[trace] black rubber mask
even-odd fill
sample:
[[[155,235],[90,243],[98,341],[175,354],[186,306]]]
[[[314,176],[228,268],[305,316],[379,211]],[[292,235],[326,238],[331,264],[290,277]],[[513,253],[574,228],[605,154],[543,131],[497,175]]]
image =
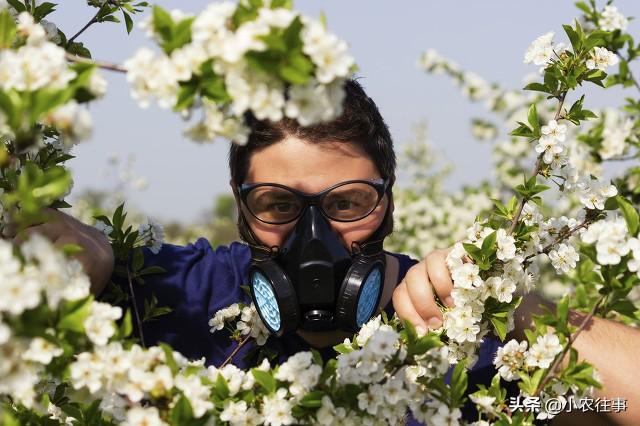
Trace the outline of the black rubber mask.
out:
[[[252,260],[249,274],[252,298],[260,316],[269,330],[278,336],[299,328],[315,331],[341,329],[352,332],[356,331],[376,313],[384,282],[385,262],[381,239],[365,244],[355,243],[350,252],[345,248],[341,240],[317,207],[311,205],[306,210],[281,248],[277,247],[252,246]]]

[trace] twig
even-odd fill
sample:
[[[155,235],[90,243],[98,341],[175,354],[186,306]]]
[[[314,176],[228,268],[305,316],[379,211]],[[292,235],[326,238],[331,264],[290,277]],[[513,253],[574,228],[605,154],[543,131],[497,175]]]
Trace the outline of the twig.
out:
[[[92,25],[97,22],[98,17],[103,11],[104,6],[110,3],[109,1],[102,4],[98,11],[88,23],[84,26],[74,35],[70,38],[68,39],[68,43],[71,43],[87,29]]]
[[[604,161],[626,161],[633,160],[638,158],[636,153],[636,155],[631,155],[624,157],[614,157],[606,159],[601,160]]]
[[[633,73],[630,68],[627,71],[629,78],[632,82],[635,87],[640,91],[640,85],[633,74]],[[625,58],[616,51],[616,54],[620,60],[623,60],[627,62],[628,63],[629,62],[629,58]]]
[[[125,68],[118,64],[113,63],[96,61],[89,58],[85,58],[80,56],[69,53],[66,53],[66,59],[72,62],[84,63],[93,64],[100,68],[109,70],[117,72],[126,73],[127,71]]]
[[[554,375],[556,369],[562,361],[573,344],[579,335],[585,328],[597,311],[607,295],[601,295],[596,302],[590,311],[580,324],[574,333],[569,338],[566,345],[561,353],[556,358],[547,373],[544,379],[540,383],[535,392],[532,396],[538,396]]]
[[[546,254],[557,244],[573,235],[576,232],[582,228],[590,225],[593,221],[593,219],[585,219],[581,224],[577,225],[573,228],[570,229],[561,235],[560,235],[552,242],[539,251],[524,258],[524,262],[525,262],[534,257],[541,254]]]
[[[129,288],[132,300],[132,303],[140,338],[142,347],[146,349],[146,345],[143,331],[141,318],[138,310],[137,303],[134,291],[129,268],[127,266],[127,272]]]
[[[507,232],[508,235],[511,235],[514,231],[516,227],[522,213],[525,203],[525,197],[521,197],[516,214]],[[542,157],[545,153],[541,153],[538,157],[533,171],[531,176],[537,176],[540,170],[542,162]]]
[[[523,210],[525,203],[525,197],[522,197],[520,200],[517,212],[508,230],[507,234],[510,235],[513,233],[517,225]],[[567,93],[566,91],[560,94],[559,99],[559,104],[554,117],[557,121],[560,117]],[[541,168],[542,164],[542,158],[545,153],[541,153],[538,157],[533,171],[531,176],[537,176]]]
[[[222,368],[228,364],[243,346],[248,342],[252,335],[248,334],[247,335],[244,339],[243,339],[222,364],[217,368]]]

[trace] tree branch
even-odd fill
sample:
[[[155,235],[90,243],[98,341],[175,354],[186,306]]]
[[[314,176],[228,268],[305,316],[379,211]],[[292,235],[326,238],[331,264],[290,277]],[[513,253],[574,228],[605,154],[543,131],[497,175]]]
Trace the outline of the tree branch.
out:
[[[577,338],[594,316],[601,304],[607,295],[601,295],[596,302],[589,313],[584,318],[574,333],[569,338],[566,345],[561,353],[556,358],[543,379],[532,396],[538,396],[555,374],[555,370],[560,364]]]
[[[135,295],[132,282],[131,275],[129,268],[127,266],[127,274],[128,278],[129,290],[131,295],[133,308],[137,326],[138,329],[142,347],[146,349],[146,345],[142,325],[142,323],[138,309]]]
[[[555,246],[559,243],[567,239],[580,229],[585,228],[590,225],[594,220],[590,218],[585,220],[580,224],[575,226],[564,233],[560,235],[552,242],[539,251],[524,258],[524,262],[525,262],[534,257],[541,254],[547,254]]]
[[[72,62],[84,63],[93,64],[102,69],[118,72],[125,73],[128,71],[125,68],[118,64],[113,63],[96,61],[94,60],[69,53],[66,53],[66,59]]]
[[[239,351],[249,340],[251,338],[251,334],[249,333],[238,345],[219,367],[220,369],[227,365]]]
[[[98,11],[86,25],[84,26],[75,34],[70,38],[69,38],[67,43],[71,43],[86,30],[92,25],[97,22],[97,19],[103,11],[103,8],[111,2],[109,0],[102,5]]]
[[[507,232],[508,235],[511,235],[514,231],[517,225],[523,210],[524,206],[526,202],[524,196],[520,200],[517,212]],[[554,119],[557,121],[560,117],[567,93],[567,91],[563,91],[559,96],[559,104],[555,114]],[[538,157],[533,171],[531,176],[537,176],[541,168],[542,164],[542,158],[545,153],[541,153]]]

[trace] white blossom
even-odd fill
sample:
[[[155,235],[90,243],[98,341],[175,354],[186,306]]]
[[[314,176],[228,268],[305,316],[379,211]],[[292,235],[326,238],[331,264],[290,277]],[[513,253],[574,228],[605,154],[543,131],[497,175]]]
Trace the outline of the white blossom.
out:
[[[81,106],[74,100],[73,100],[55,109],[48,114],[45,119],[46,123],[57,128],[62,133],[69,138],[70,141],[77,141],[87,139],[91,134],[93,126],[91,116],[86,108]]]
[[[53,89],[63,89],[76,76],[75,72],[69,69],[65,57],[65,50],[52,43],[46,41],[36,45],[27,44],[15,50],[7,49],[0,51],[0,86],[3,90],[34,91],[45,87]]]
[[[235,303],[227,307],[217,311],[214,315],[209,321],[210,331],[212,333],[223,329],[226,321],[229,321],[241,315],[241,311],[242,312],[238,303]]]
[[[85,332],[94,344],[101,346],[106,345],[110,337],[114,335],[117,330],[113,321],[118,320],[122,315],[122,309],[119,307],[110,305],[110,304],[98,302],[92,302],[90,313],[84,322]]]
[[[113,231],[113,227],[108,225],[102,221],[98,220],[95,221],[94,227],[104,234],[104,235],[108,237]]]
[[[538,66],[547,64],[553,56],[553,41],[554,32],[549,32],[539,37],[528,47],[524,57],[524,63],[533,63]]]
[[[158,409],[154,407],[149,407],[145,408],[141,407],[134,407],[127,411],[127,416],[126,421],[121,425],[126,426],[162,426],[166,424],[160,417]]]
[[[607,67],[613,66],[617,64],[619,60],[616,54],[610,51],[603,47],[595,47],[591,53],[591,57],[586,61],[586,65],[588,69],[598,69],[602,71],[606,71]]]
[[[138,230],[139,236],[142,240],[143,244],[149,247],[150,251],[155,254],[159,253],[162,247],[164,240],[164,230],[162,224],[149,216],[147,224],[140,225]]]
[[[452,410],[445,404],[441,404],[438,408],[434,415],[430,418],[430,424],[437,426],[452,426],[457,425],[460,423],[459,421],[462,415],[460,409],[456,408]]]
[[[557,273],[566,273],[571,269],[575,268],[576,264],[579,259],[579,255],[572,245],[562,243],[549,252],[548,256],[551,261],[553,266],[556,270]]]
[[[175,387],[181,390],[186,398],[188,399],[193,410],[194,417],[199,418],[203,416],[207,411],[213,409],[213,404],[210,400],[210,391],[202,382],[200,376],[196,375],[187,376],[180,374],[175,379]]]
[[[505,261],[505,260],[509,260],[514,258],[516,253],[515,238],[511,235],[507,235],[505,229],[497,229],[497,243],[498,247],[496,255],[498,259]]]
[[[502,378],[507,381],[512,381],[519,378],[518,371],[523,367],[525,354],[527,350],[527,342],[525,341],[519,342],[513,339],[512,339],[503,346],[498,348],[493,362]]]
[[[598,21],[600,28],[606,31],[612,31],[619,30],[623,31],[627,29],[628,23],[628,19],[618,11],[617,7],[613,5],[606,5]]]
[[[276,426],[289,425],[294,423],[295,419],[292,414],[292,409],[294,405],[293,401],[286,398],[287,390],[283,388],[279,388],[274,395],[263,396],[262,413],[265,425]]]
[[[28,349],[22,356],[25,360],[37,362],[47,366],[50,363],[52,359],[63,354],[64,351],[56,345],[45,339],[40,337],[37,337],[32,340]]]
[[[592,209],[603,210],[606,199],[615,196],[618,192],[616,186],[603,182],[594,180],[589,182],[580,192],[579,195],[580,202],[587,208]]]
[[[477,265],[470,263],[466,263],[451,271],[452,278],[456,287],[468,288],[479,287],[483,283],[482,279],[479,275],[479,268]]]
[[[525,354],[525,362],[527,366],[531,367],[548,368],[557,355],[562,351],[563,347],[559,340],[558,336],[548,331],[545,335],[538,336],[536,342],[532,344],[528,351]]]

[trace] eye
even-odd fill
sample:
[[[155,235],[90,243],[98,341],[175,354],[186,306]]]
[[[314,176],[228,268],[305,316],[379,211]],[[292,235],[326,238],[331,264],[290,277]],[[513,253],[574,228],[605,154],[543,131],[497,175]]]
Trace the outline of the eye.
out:
[[[354,203],[351,200],[347,199],[340,199],[342,200],[338,200],[333,203],[336,210],[348,210],[352,208]]]
[[[291,212],[294,206],[290,203],[272,203],[269,207],[269,209],[275,210],[279,213],[287,213]]]

